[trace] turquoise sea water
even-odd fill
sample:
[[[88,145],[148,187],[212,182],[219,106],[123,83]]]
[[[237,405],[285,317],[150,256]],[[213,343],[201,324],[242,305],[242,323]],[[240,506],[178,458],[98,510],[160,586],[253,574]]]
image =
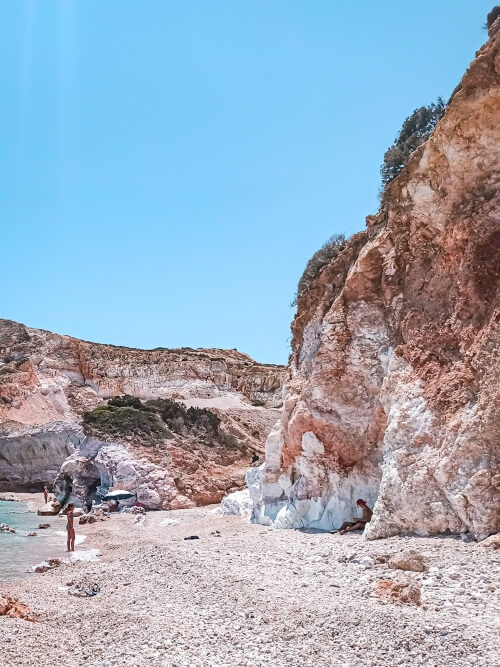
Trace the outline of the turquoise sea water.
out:
[[[28,570],[34,565],[50,557],[61,557],[66,554],[65,519],[54,516],[45,517],[37,515],[35,509],[25,502],[10,502],[0,501],[0,523],[6,523],[17,531],[14,533],[6,533],[0,532],[0,580],[10,580],[24,578],[31,575]],[[47,529],[38,529],[39,523],[50,523],[51,527]],[[33,531],[37,533],[37,537],[27,537],[27,533]]]

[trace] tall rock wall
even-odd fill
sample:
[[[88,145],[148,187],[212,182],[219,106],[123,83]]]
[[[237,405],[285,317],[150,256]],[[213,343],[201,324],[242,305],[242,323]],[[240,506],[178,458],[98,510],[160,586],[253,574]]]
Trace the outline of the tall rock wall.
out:
[[[36,428],[14,436],[0,437],[0,489],[10,491],[39,491],[47,481],[52,480],[58,475],[61,464],[67,457],[71,456],[83,438],[83,434],[79,429],[63,424],[54,423],[48,428]]]
[[[300,296],[293,326],[293,354],[282,418],[267,440],[265,465],[248,473],[247,480],[254,503],[253,520],[290,528],[304,526],[332,529],[353,516],[359,496],[375,509],[365,533],[369,539],[404,533],[425,534],[471,532],[478,540],[500,529],[499,290],[500,260],[500,133],[500,29],[495,32],[468,69],[457,92],[429,140],[413,153],[405,169],[388,187],[378,214],[367,219],[367,230],[353,237],[343,252],[322,270],[308,290]]]
[[[9,320],[0,320],[0,489],[19,490],[41,489],[46,481],[52,481],[65,461],[62,476],[66,486],[85,492],[85,485],[120,484],[137,492],[148,507],[186,506],[218,501],[229,490],[241,486],[252,451],[262,452],[266,436],[281,412],[282,388],[287,371],[283,366],[258,364],[246,355],[235,350],[199,349],[158,349],[149,351],[91,343],[41,330],[29,328]],[[181,401],[186,405],[210,409],[220,417],[224,431],[236,438],[234,447],[211,447],[191,437],[188,441],[180,436],[172,438],[160,453],[131,438],[116,442],[87,440],[82,429],[82,414],[104,403],[106,398],[126,393],[143,400],[165,398]]]

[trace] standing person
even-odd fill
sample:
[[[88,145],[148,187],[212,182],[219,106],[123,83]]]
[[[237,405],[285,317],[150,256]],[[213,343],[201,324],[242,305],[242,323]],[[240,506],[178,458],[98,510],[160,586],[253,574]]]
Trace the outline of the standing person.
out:
[[[354,517],[353,521],[348,521],[344,522],[338,530],[332,531],[332,533],[340,532],[338,534],[343,534],[347,532],[364,529],[367,523],[371,520],[373,512],[371,510],[363,499],[358,499],[356,505],[362,509],[362,518]]]
[[[75,536],[74,523],[74,515],[73,517],[74,503],[69,503],[66,508],[67,522],[66,526],[67,534],[67,551],[74,551]]]
[[[49,491],[47,485],[45,485],[43,491],[44,497],[44,501],[46,505],[48,501],[48,497]]]

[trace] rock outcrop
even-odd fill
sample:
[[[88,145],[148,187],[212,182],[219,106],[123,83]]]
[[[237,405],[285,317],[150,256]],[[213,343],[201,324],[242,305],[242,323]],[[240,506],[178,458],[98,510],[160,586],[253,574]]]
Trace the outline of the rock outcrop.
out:
[[[36,616],[26,604],[14,597],[8,596],[2,596],[0,599],[0,616],[7,616],[13,618],[26,620],[32,622],[36,622]]]
[[[253,520],[282,527],[316,527],[330,530],[354,515],[357,497],[366,499],[375,512],[364,533],[371,539],[403,533],[429,534],[469,532],[478,540],[500,530],[500,422],[499,399],[500,151],[500,33],[498,20],[490,29],[491,37],[474,59],[430,139],[413,153],[403,171],[386,189],[378,215],[368,216],[366,230],[354,236],[299,297],[292,332],[291,380],[287,386],[282,417],[267,440],[265,465],[246,474],[254,504]]]
[[[14,491],[42,490],[43,484],[59,475],[59,490],[81,500],[99,486],[118,486],[138,492],[138,498],[147,507],[180,507],[219,501],[228,490],[241,487],[252,452],[263,452],[264,440],[280,413],[282,389],[287,370],[280,366],[258,364],[246,355],[235,350],[198,349],[157,349],[148,351],[91,343],[24,326],[7,320],[0,320],[0,489]],[[166,449],[159,452],[133,437],[118,439],[87,437],[82,426],[83,414],[105,403],[105,399],[125,393],[145,401],[152,399],[173,399],[188,406],[204,408],[216,413],[226,434],[234,436],[226,449],[196,442],[195,438],[172,437]]]
[[[46,482],[55,478],[58,473],[62,462],[73,453],[84,435],[77,424],[54,422],[29,428],[17,427],[10,423],[10,428],[14,427],[13,434],[5,435],[0,435],[0,487],[4,490],[31,492],[41,490]],[[6,433],[7,429],[2,425],[0,433]]]

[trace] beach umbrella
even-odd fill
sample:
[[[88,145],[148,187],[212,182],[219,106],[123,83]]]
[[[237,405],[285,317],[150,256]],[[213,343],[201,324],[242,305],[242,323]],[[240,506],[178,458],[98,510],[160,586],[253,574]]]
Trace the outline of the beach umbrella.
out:
[[[108,492],[103,499],[107,501],[108,500],[122,500],[131,498],[135,496],[135,494],[125,490],[116,489]]]

